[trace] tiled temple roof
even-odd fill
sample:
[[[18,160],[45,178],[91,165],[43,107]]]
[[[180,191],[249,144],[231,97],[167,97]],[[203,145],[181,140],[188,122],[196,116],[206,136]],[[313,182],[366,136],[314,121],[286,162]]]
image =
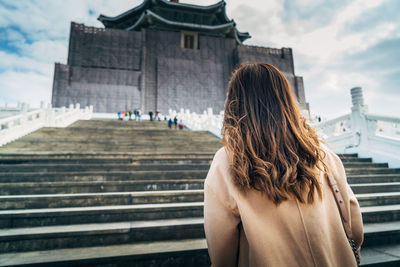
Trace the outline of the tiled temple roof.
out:
[[[237,30],[236,23],[228,18],[226,14],[225,1],[221,1],[215,4],[207,6],[201,6],[189,4],[179,3],[163,0],[145,0],[142,4],[114,17],[110,17],[102,15],[97,19],[102,22],[106,28],[120,29],[125,30],[139,30],[142,28],[152,28],[168,30],[190,30],[197,31],[204,34],[216,36],[220,36],[230,38],[234,38],[240,43],[251,37],[248,32],[241,32]]]

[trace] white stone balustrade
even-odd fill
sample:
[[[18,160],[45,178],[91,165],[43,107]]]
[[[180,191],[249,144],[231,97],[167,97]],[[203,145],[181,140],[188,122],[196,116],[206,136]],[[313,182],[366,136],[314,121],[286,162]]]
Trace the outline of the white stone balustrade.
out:
[[[203,114],[199,114],[192,112],[192,113],[188,110],[181,109],[178,113],[174,110],[169,110],[169,115],[172,119],[176,116],[179,122],[181,119],[186,127],[192,130],[199,130],[208,131],[220,138],[222,137],[221,134],[222,125],[223,117],[223,111],[216,115],[213,114],[212,108],[208,108],[207,111],[204,111]]]
[[[351,88],[352,101],[353,105],[351,109],[351,113],[331,120],[320,123],[310,123],[316,129],[319,136],[326,141],[332,150],[337,153],[357,153],[361,157],[371,157],[374,162],[385,162],[389,163],[389,167],[400,167],[400,118],[374,115],[368,114],[368,108],[364,103],[361,87]],[[218,114],[213,114],[212,109],[210,108],[202,114],[198,114],[182,109],[178,112],[170,109],[169,116],[173,119],[176,115],[178,120],[182,120],[187,127],[193,130],[203,130],[208,131],[221,138],[221,133],[223,118],[223,110]]]
[[[92,106],[81,109],[79,103],[74,106],[72,105],[68,108],[63,107],[59,108],[52,108],[50,105],[46,107],[42,104],[40,109],[34,110],[28,112],[27,108],[22,109],[20,114],[0,119],[0,146],[4,145],[23,136],[43,127],[66,127],[74,122],[78,120],[89,120],[92,116],[93,110]]]
[[[361,157],[371,157],[374,162],[388,162],[390,167],[400,167],[400,118],[374,115],[368,114],[368,108],[364,103],[362,95],[362,91],[361,87],[351,88],[352,104],[351,113],[335,119],[313,125],[321,137],[326,140],[333,151],[337,153],[356,153]]]

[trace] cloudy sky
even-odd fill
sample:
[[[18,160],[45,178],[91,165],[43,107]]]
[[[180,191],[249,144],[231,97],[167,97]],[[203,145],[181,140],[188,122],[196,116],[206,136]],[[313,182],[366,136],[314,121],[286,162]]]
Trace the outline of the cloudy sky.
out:
[[[365,100],[371,113],[385,115],[400,116],[400,15],[400,1],[395,0],[227,0],[227,16],[234,19],[239,30],[249,32],[253,37],[244,44],[281,48],[279,47],[293,47],[296,74],[304,77],[306,98],[310,105],[311,112],[328,118],[332,118],[349,112],[351,104],[350,88],[357,86],[363,87]],[[70,22],[73,21],[91,26],[102,27],[101,23],[97,21],[98,14],[117,15],[141,3],[142,0],[20,0],[0,0],[0,107],[6,103],[28,102],[33,106],[39,106],[40,101],[50,102],[54,67],[54,62],[66,63]],[[219,0],[180,0],[183,3],[206,5],[215,3]]]

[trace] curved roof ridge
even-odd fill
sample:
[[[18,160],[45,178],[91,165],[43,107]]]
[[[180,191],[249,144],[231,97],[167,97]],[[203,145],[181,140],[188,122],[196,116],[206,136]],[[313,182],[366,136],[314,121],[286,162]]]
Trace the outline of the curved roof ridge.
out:
[[[122,13],[122,14],[113,17],[107,16],[101,14],[98,18],[98,20],[102,22],[105,21],[116,21],[124,17],[132,14],[144,8],[149,4],[151,4],[152,1],[161,3],[169,6],[178,7],[182,7],[194,9],[198,10],[201,9],[205,11],[207,10],[208,11],[212,9],[217,9],[221,7],[226,5],[225,1],[223,0],[211,5],[205,6],[183,3],[176,3],[171,1],[163,0],[144,0],[140,5]],[[225,17],[228,21],[229,20],[226,14],[225,8],[224,9]]]
[[[135,12],[136,11],[138,11],[143,8],[147,6],[148,2],[152,1],[150,0],[144,0],[140,5],[133,8],[124,12],[119,15],[113,17],[107,16],[100,14],[100,16],[98,18],[99,21],[103,22],[103,20],[110,21],[115,21],[126,16],[131,14]]]
[[[101,14],[98,18],[106,28],[113,28],[127,30],[136,30],[143,26],[145,27],[158,26],[153,24],[152,19],[163,28],[179,28],[193,29],[201,31],[215,31],[215,33],[221,34],[235,38],[240,43],[252,36],[247,32],[241,32],[236,28],[236,24],[234,20],[228,18],[226,11],[226,2],[222,0],[214,4],[206,6],[201,6],[193,4],[178,3],[167,0],[144,0],[141,4],[115,17],[108,17]],[[197,14],[191,19],[179,19],[171,17],[167,14],[176,14],[170,10],[180,13]],[[198,15],[200,16],[198,20],[194,19]],[[205,16],[208,22],[204,22]],[[207,14],[210,15],[210,21]]]
[[[222,0],[214,4],[206,6],[197,5],[193,4],[185,3],[177,3],[172,1],[164,0],[154,0],[160,2],[161,2],[165,4],[177,7],[186,7],[196,9],[202,9],[206,10],[216,8],[218,8],[225,5],[226,4],[224,0]]]
[[[225,24],[215,25],[216,26],[208,25],[196,24],[192,23],[178,22],[172,21],[165,18],[149,10],[146,10],[135,24],[125,29],[126,30],[134,30],[145,18],[150,17],[151,17],[160,21],[166,24],[176,26],[181,26],[189,28],[194,28],[199,29],[210,30],[221,29],[230,27],[234,27],[234,22],[229,22]]]

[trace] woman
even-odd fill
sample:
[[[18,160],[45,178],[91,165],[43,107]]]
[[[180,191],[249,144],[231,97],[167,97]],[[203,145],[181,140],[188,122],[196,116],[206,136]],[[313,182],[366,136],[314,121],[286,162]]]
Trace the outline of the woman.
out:
[[[278,69],[269,64],[257,63],[242,65],[233,73],[229,83],[225,109],[223,129],[223,147],[216,153],[205,182],[204,224],[209,253],[213,266],[358,266],[346,236],[337,204],[327,178],[330,173],[336,180],[342,195],[345,215],[350,218],[349,222],[358,254],[363,240],[362,219],[358,203],[346,180],[345,170],[339,158],[333,153],[321,145],[314,130],[301,117],[292,94],[288,81]]]

